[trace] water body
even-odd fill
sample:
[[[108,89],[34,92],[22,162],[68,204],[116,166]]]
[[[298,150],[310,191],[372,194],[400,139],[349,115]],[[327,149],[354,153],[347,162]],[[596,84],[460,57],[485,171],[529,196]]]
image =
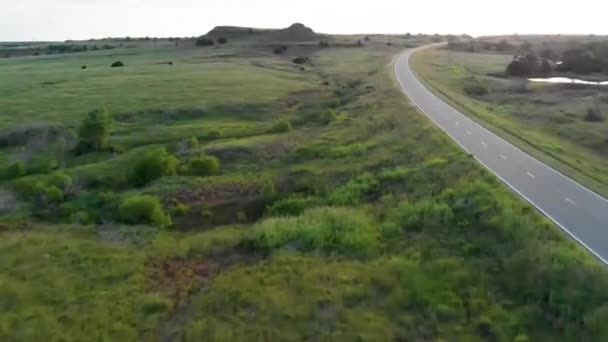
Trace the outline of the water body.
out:
[[[530,78],[529,81],[532,82],[548,83],[557,84],[578,84],[589,85],[608,86],[608,81],[603,81],[597,82],[565,77],[552,77],[550,78]]]

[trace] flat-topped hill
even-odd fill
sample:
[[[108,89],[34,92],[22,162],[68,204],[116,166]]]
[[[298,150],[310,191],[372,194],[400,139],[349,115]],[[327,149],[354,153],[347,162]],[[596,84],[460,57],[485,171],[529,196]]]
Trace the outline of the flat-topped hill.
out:
[[[281,29],[261,29],[248,27],[226,26],[217,26],[206,34],[205,37],[214,38],[223,37],[229,39],[252,39],[263,42],[302,42],[317,41],[325,36],[316,33],[310,28],[300,23],[296,23],[287,28]]]

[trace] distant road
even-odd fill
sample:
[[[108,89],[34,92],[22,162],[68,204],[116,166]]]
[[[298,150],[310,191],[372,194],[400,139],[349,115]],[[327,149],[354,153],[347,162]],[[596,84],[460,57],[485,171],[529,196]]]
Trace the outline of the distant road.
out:
[[[438,126],[463,148],[513,190],[530,203],[608,266],[608,201],[595,193],[530,156],[470,119],[438,98],[419,81],[410,68],[410,56],[421,48],[403,51],[397,58],[395,64],[396,76],[405,94]]]

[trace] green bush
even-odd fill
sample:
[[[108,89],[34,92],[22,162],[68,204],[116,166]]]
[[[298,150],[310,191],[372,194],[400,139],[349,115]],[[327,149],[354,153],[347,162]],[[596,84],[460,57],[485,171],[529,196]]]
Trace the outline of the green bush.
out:
[[[267,132],[270,133],[284,133],[290,131],[292,127],[290,121],[285,119],[286,120],[281,120],[277,122],[270,127]]]
[[[27,169],[27,174],[45,174],[57,169],[58,168],[58,164],[56,159],[52,157],[41,156],[36,158],[29,162]]]
[[[57,187],[64,190],[72,186],[72,180],[71,176],[70,176],[64,172],[57,171],[52,174],[51,174],[48,180],[48,183]]]
[[[42,195],[43,202],[48,203],[59,203],[63,201],[64,199],[64,193],[59,187],[52,185],[50,185],[43,188]]]
[[[208,131],[207,138],[213,140],[221,139],[223,136],[223,135],[222,131],[218,130],[213,130],[209,132]]]
[[[475,84],[477,85],[469,85],[464,88],[465,93],[470,96],[483,96],[489,94],[490,91],[489,91],[488,87],[484,86],[480,84]]]
[[[172,214],[175,216],[184,216],[190,213],[190,207],[182,203],[177,203],[172,209]]]
[[[216,157],[212,156],[202,156],[193,159],[189,161],[188,168],[188,173],[192,175],[199,176],[207,176],[211,175],[216,174],[220,171],[220,161]]]
[[[111,67],[115,68],[113,67],[123,67],[126,65],[121,61],[117,61],[113,63],[112,62]]]
[[[321,201],[319,199],[312,197],[305,198],[303,197],[291,197],[286,199],[278,201],[273,204],[267,208],[267,214],[271,216],[277,216],[281,217],[292,216],[297,216],[303,213],[307,209],[319,205]]]
[[[159,227],[166,227],[172,224],[171,218],[169,214],[165,213],[159,199],[153,196],[145,195],[134,195],[124,200],[120,205],[119,210],[119,214],[121,221],[130,224],[147,224]]]
[[[413,203],[404,202],[397,208],[395,218],[396,223],[406,230],[420,231],[424,229],[429,229],[440,228],[453,222],[454,214],[452,210],[447,204],[425,200]]]
[[[86,211],[82,210],[70,214],[69,219],[70,222],[76,224],[80,224],[84,225],[89,224],[91,223],[91,219],[89,215]]]
[[[36,202],[39,204],[43,204],[58,203],[64,201],[64,191],[55,185],[48,184],[38,179],[24,179],[26,178],[15,181],[13,188],[16,194],[22,198],[29,201]]]
[[[358,257],[370,256],[376,253],[378,246],[377,232],[369,217],[359,210],[343,208],[331,208],[325,207],[308,210],[301,216],[293,218],[278,218],[268,219],[257,224],[245,241],[245,245],[254,250],[266,253],[270,253],[275,250],[283,248],[294,249],[301,252],[321,252],[328,255],[337,254]]]
[[[198,139],[194,136],[191,137],[191,138],[186,141],[186,146],[187,144],[188,148],[193,149],[199,147],[199,143]]]
[[[352,180],[334,192],[329,197],[329,203],[336,205],[352,205],[357,204],[366,199],[366,197],[372,197],[378,188],[379,184],[378,180],[369,174],[364,174]]]
[[[158,148],[146,152],[142,158],[135,165],[132,176],[132,181],[135,186],[142,186],[156,179],[166,176],[176,175],[180,163],[179,160],[167,152],[165,148]]]
[[[27,167],[25,163],[26,162],[20,161],[13,164],[6,169],[5,177],[8,179],[12,179],[22,177],[26,175],[27,173]]]

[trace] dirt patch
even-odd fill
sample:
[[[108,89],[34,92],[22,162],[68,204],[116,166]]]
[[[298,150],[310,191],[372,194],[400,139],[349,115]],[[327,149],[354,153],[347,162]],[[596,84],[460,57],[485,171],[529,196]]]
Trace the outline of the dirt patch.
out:
[[[263,188],[262,184],[248,185],[232,183],[230,184],[212,185],[201,188],[185,190],[175,195],[172,200],[168,200],[170,206],[171,202],[182,203],[188,206],[190,210],[186,215],[172,218],[176,229],[185,231],[190,230],[204,230],[223,225],[254,223],[262,216],[269,201],[267,197],[263,195]]]
[[[260,261],[260,256],[249,254],[237,250],[225,255],[216,256],[207,261],[195,260],[186,261],[174,259],[168,260],[154,260],[149,263],[149,282],[156,284],[151,289],[170,296],[176,303],[170,316],[164,323],[160,331],[155,331],[156,336],[161,336],[161,341],[182,341],[183,327],[191,313],[191,297],[198,295],[203,295],[208,284],[218,275],[236,265],[251,265]],[[178,275],[181,271],[187,275]],[[184,293],[189,294],[184,297]]]
[[[220,147],[210,148],[205,151],[207,154],[212,155],[220,159],[224,163],[241,162],[249,160],[255,159],[256,152],[254,148],[249,147],[237,146],[228,146],[226,147]]]
[[[205,151],[208,154],[215,156],[221,160],[223,164],[240,163],[251,161],[269,160],[279,158],[286,155],[296,147],[295,143],[285,140],[278,140],[272,142],[260,144],[253,146],[236,146],[214,147],[210,148]]]
[[[258,196],[261,192],[260,187],[236,182],[230,183],[208,185],[204,187],[184,190],[176,194],[173,198],[182,203],[205,203],[209,204],[218,203],[231,198],[236,198],[253,197]]]
[[[201,288],[207,280],[219,273],[220,265],[217,261],[187,260],[174,259],[168,260],[150,260],[146,266],[148,273],[147,277],[148,281],[148,291],[154,293],[158,293],[170,298],[173,304],[172,311],[174,312],[185,303],[192,293]]]
[[[196,230],[207,230],[215,227],[236,224],[249,224],[254,223],[262,217],[269,202],[264,196],[258,196],[256,197],[233,198],[208,204],[202,203],[190,206],[190,212],[186,215],[173,218],[175,229],[183,231]]]

